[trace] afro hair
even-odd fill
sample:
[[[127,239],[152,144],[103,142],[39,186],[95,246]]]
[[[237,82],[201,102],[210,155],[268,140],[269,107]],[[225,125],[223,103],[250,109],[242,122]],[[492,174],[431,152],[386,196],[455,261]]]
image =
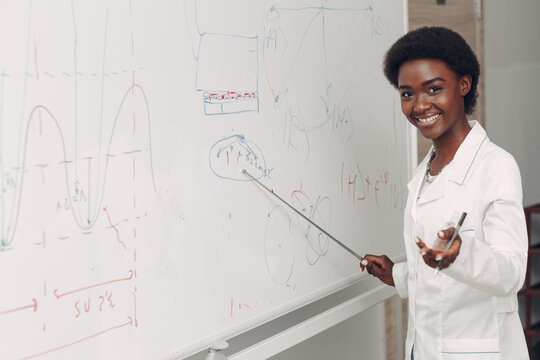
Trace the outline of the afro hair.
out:
[[[472,114],[477,101],[477,89],[480,72],[480,66],[476,56],[464,39],[456,32],[447,28],[441,27],[422,27],[406,34],[396,41],[386,53],[383,66],[385,76],[394,87],[398,88],[398,73],[401,65],[408,61],[423,58],[429,58],[443,61],[451,70],[459,76],[470,75],[472,79],[471,87],[468,93],[464,98],[465,114]]]

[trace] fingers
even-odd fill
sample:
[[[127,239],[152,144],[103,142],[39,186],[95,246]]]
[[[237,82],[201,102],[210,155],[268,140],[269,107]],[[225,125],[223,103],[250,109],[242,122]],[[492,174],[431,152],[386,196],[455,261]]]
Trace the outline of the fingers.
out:
[[[380,267],[380,262],[377,256],[366,254],[360,264],[361,270],[362,271],[366,270],[367,268],[368,273],[373,274],[373,268],[376,267]]]
[[[450,248],[446,252],[439,254],[438,255],[439,260],[443,260],[443,264],[441,265],[441,269],[444,269],[450,266],[455,260],[459,254],[462,241],[461,240],[458,235],[456,237]]]
[[[430,259],[432,250],[427,247],[420,237],[415,237],[415,241],[419,249],[420,254],[423,258],[424,262],[430,266],[432,265],[428,264],[433,261],[431,260]]]
[[[438,255],[436,251],[428,248],[426,248],[420,250],[420,254],[425,264],[433,268],[437,267],[438,261],[439,260],[436,260],[437,255]]]
[[[451,239],[455,231],[455,227],[450,227],[450,228],[439,231],[439,238],[444,240],[444,248],[440,253],[435,256],[437,261],[443,260],[443,264],[441,265],[441,269],[447,268],[449,266],[453,263],[459,254],[460,249],[461,245],[461,238],[457,233],[453,242],[447,250],[446,248],[448,243]]]
[[[414,240],[416,240],[416,243],[419,248],[420,255],[424,257],[424,256],[428,255],[429,256],[433,251],[433,250],[427,247],[425,243],[421,240],[422,239],[418,237]]]
[[[394,263],[386,255],[378,256],[368,254],[364,256],[364,257],[360,264],[360,267],[363,272],[365,268],[368,272],[368,273],[378,278],[386,284],[394,286],[393,278],[392,274],[392,270]]]
[[[446,229],[438,231],[437,236],[442,240],[450,240],[451,236],[452,236],[455,229],[454,227],[451,227]]]
[[[379,256],[381,257],[373,256],[369,255],[364,258],[361,263],[367,270],[371,274],[379,277],[385,273],[389,269],[388,263],[389,259],[385,256]]]
[[[390,261],[388,257],[386,255],[378,256],[368,254],[364,256],[364,260],[362,261],[363,263],[365,259],[366,260],[370,263],[375,264],[380,267],[384,267],[384,265]]]
[[[449,249],[445,249],[455,230],[454,226],[440,231],[436,234],[440,240],[435,243],[433,249],[426,246],[426,244],[418,237],[415,239],[421,255],[425,264],[433,268],[437,267],[440,261],[443,260],[442,269],[446,268],[454,262],[459,253],[461,242],[459,235],[457,235]]]

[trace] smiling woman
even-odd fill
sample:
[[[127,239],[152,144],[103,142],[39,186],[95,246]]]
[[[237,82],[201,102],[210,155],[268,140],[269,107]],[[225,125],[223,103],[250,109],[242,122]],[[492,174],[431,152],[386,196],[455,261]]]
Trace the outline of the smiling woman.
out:
[[[393,45],[387,53],[384,65],[384,72],[390,83],[400,90],[402,110],[412,124],[417,127],[423,136],[434,141],[434,147],[437,154],[431,161],[431,171],[436,174],[450,161],[470,129],[465,115],[473,113],[478,97],[477,89],[479,80],[480,68],[477,58],[465,40],[456,32],[440,27],[425,27],[409,33]],[[444,125],[436,115],[442,115],[444,122],[448,127],[449,132],[443,131]],[[446,144],[444,140],[452,142],[452,144]]]
[[[450,70],[443,61],[434,59],[416,59],[405,62],[400,68],[398,79],[402,110],[411,124],[417,127],[423,136],[433,141],[436,156],[431,160],[431,167],[432,175],[438,174],[446,164],[450,162],[457,149],[471,129],[464,112],[464,97],[469,93],[471,85],[471,78],[469,74],[460,76]]]
[[[395,286],[400,296],[409,298],[409,318],[406,347],[406,359],[485,359],[494,360],[529,359],[518,311],[517,293],[524,282],[527,258],[527,239],[522,202],[522,190],[520,173],[513,156],[491,142],[479,123],[468,120],[466,115],[471,114],[476,103],[479,67],[476,57],[462,37],[453,31],[442,27],[425,27],[406,34],[391,47],[385,57],[384,70],[386,77],[399,91],[402,111],[412,125],[433,143],[431,150],[418,167],[408,186],[409,194],[404,215],[404,236],[407,262],[395,264],[386,256],[366,255],[360,266],[387,284]],[[447,252],[446,246],[453,234],[458,219],[464,211],[468,216]],[[438,274],[433,271],[441,262],[443,271]]]

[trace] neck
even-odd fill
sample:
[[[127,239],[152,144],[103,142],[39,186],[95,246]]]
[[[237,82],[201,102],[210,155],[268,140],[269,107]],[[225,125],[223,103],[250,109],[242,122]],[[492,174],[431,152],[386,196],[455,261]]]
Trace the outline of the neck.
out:
[[[471,129],[471,128],[466,118],[460,125],[451,129],[445,134],[437,139],[433,139],[433,143],[436,155],[431,164],[432,172],[436,172],[450,162],[453,158],[459,147],[464,140]]]

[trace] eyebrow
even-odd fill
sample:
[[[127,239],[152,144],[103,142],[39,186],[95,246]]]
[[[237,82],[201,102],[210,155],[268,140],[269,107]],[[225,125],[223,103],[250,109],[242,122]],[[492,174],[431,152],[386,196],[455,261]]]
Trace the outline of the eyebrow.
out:
[[[420,85],[425,86],[434,82],[439,81],[446,82],[445,78],[437,77],[432,79],[424,81],[424,82]],[[409,89],[412,87],[408,85],[402,85],[397,88],[399,89]]]

